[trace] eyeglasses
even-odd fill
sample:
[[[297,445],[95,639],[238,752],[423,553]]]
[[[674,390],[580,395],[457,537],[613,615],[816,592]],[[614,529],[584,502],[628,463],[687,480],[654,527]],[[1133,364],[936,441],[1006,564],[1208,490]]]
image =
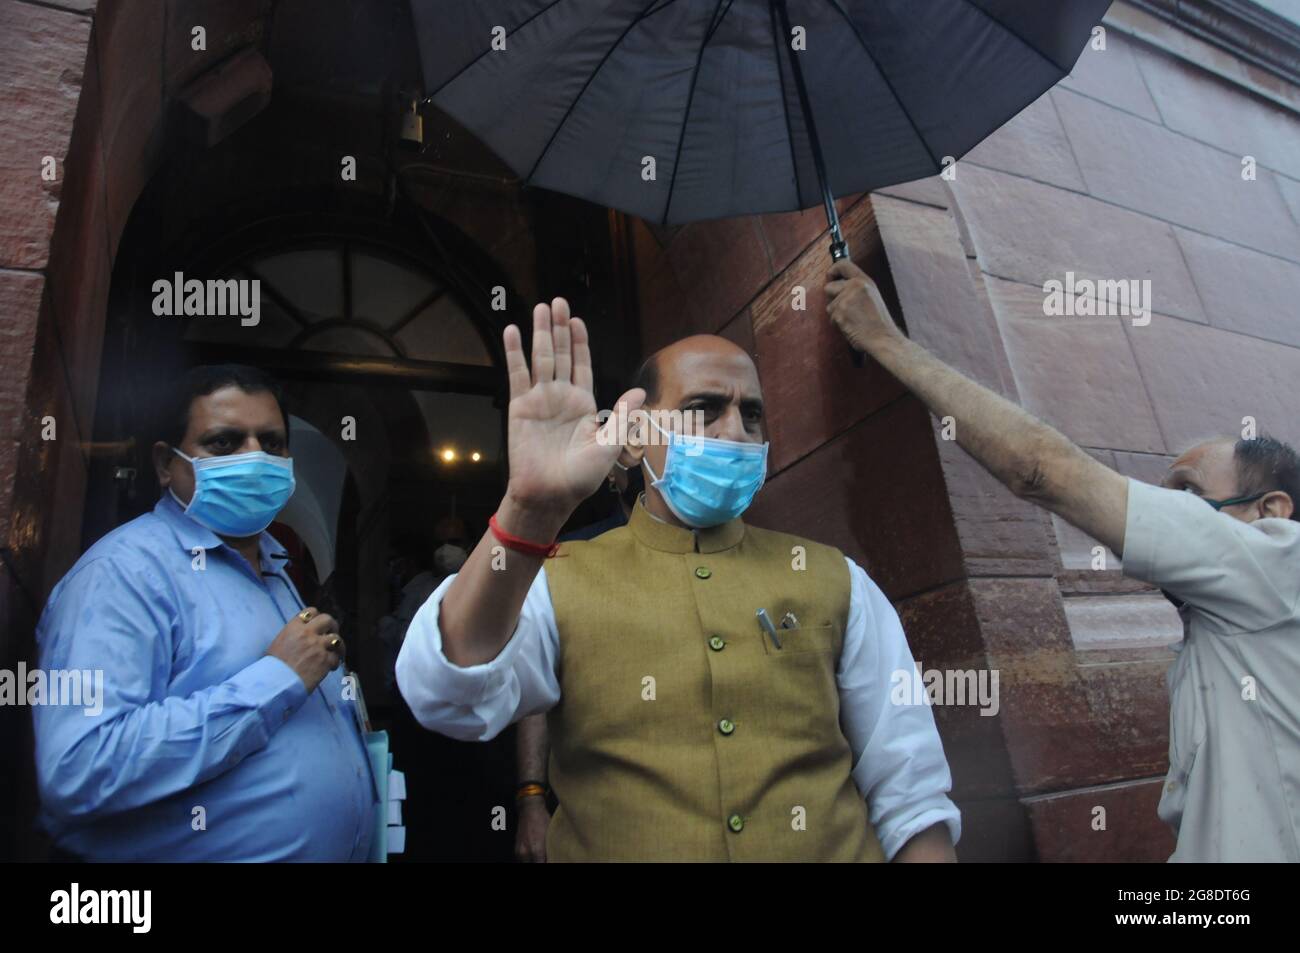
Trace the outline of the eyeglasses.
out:
[[[1203,497],[1199,497],[1205,502],[1212,506],[1216,511],[1220,511],[1224,508],[1229,506],[1246,503],[1253,502],[1274,491],[1269,490],[1252,495],[1223,500],[1216,500]]]

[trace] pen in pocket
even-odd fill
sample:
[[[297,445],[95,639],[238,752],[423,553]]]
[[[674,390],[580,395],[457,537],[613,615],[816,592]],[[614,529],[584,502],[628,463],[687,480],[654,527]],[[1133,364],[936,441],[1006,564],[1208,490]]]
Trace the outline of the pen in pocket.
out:
[[[764,608],[759,608],[756,614],[759,624],[771,639],[777,649],[781,649],[782,646],[775,627]]]

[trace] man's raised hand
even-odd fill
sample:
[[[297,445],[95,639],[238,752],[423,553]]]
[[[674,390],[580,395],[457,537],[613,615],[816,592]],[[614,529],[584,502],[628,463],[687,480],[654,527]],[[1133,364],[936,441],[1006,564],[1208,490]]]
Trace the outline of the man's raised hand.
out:
[[[637,387],[624,394],[603,427],[597,415],[587,329],[582,319],[570,317],[568,302],[558,297],[550,305],[538,304],[534,310],[531,373],[523,352],[519,329],[511,324],[503,334],[510,388],[508,425],[509,482],[502,514],[515,516],[518,534],[535,539],[554,533],[583,499],[596,490],[608,473],[622,445],[618,435],[626,433],[626,419],[643,405],[646,393]]]

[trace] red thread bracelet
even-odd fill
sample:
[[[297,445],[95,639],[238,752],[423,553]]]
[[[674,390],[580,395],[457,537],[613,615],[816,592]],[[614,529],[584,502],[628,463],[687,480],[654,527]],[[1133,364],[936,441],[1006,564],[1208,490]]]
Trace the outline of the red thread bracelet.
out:
[[[495,513],[489,519],[489,526],[495,538],[505,546],[523,554],[541,558],[549,558],[554,556],[561,546],[557,541],[549,544],[538,544],[510,534],[499,526]]]

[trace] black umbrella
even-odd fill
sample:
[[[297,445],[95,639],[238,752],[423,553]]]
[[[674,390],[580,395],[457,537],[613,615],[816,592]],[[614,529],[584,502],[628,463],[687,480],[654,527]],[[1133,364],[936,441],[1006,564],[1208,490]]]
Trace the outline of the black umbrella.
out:
[[[665,224],[824,205],[831,225],[832,258],[847,257],[833,198],[933,175],[958,159],[1069,73],[1111,0],[411,0],[428,97],[484,141],[528,183],[571,194]]]

